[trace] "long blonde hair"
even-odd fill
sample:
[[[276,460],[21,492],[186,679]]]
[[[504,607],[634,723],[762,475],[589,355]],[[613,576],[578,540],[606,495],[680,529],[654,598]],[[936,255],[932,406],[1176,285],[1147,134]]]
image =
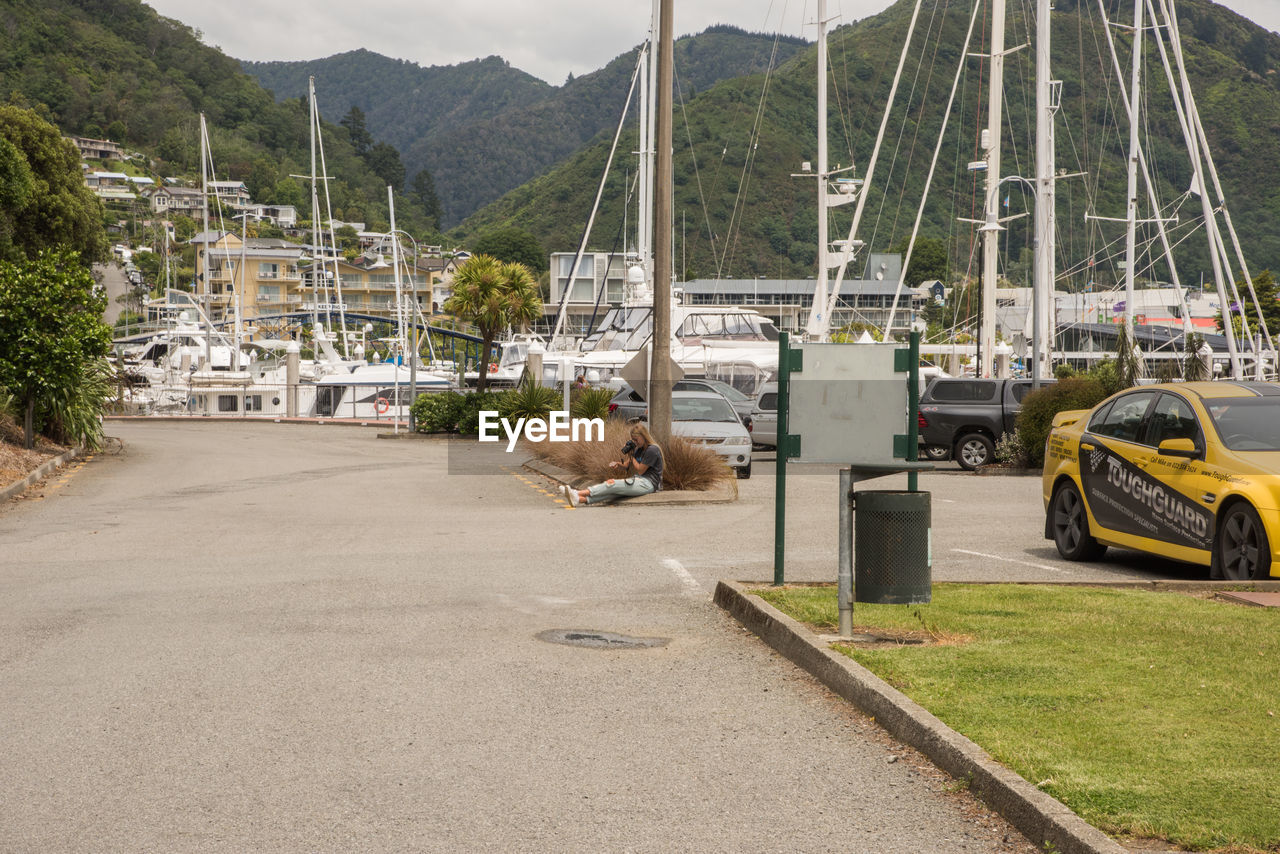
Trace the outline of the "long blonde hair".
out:
[[[630,436],[634,439],[637,435],[643,439],[644,446],[653,445],[657,446],[654,438],[645,425],[640,423],[636,423],[631,426]]]

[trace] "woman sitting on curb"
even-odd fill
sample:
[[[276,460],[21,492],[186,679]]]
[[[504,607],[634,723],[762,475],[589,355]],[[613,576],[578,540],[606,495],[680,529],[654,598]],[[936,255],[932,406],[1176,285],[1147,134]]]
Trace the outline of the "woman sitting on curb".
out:
[[[661,489],[664,464],[662,451],[644,425],[635,423],[630,430],[631,441],[623,447],[623,460],[610,462],[610,468],[621,468],[628,471],[634,471],[634,475],[623,480],[611,479],[582,490],[576,490],[565,484],[560,488],[571,506],[576,507],[580,504],[596,504],[603,500],[638,496],[655,492]]]

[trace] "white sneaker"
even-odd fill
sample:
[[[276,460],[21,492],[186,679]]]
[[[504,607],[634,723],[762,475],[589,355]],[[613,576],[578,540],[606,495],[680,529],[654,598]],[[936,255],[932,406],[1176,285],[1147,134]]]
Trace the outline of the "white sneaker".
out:
[[[561,489],[566,499],[569,503],[571,507],[578,507],[581,500],[577,491],[568,485],[562,485]]]

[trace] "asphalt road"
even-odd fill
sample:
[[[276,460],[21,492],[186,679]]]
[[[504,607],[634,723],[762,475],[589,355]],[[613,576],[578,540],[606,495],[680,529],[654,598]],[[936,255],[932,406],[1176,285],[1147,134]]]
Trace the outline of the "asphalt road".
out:
[[[717,578],[771,579],[774,482],[761,458],[734,505],[567,509],[553,500],[546,482],[513,466],[490,475],[450,474],[450,447],[442,442],[377,440],[372,429],[262,424],[129,422],[107,425],[124,443],[0,509],[0,851],[700,851],[1031,852],[1030,844],[965,793],[723,615],[708,601]],[[1041,536],[1042,513],[1035,479],[938,474],[921,478],[934,497],[935,578],[1030,579],[1153,577],[1161,569],[1123,558],[1088,569],[1061,563]],[[832,580],[835,572],[836,476],[828,472],[790,478],[788,573],[793,580]],[[546,643],[537,635],[552,629],[603,631],[667,641],[654,649],[600,650]]]

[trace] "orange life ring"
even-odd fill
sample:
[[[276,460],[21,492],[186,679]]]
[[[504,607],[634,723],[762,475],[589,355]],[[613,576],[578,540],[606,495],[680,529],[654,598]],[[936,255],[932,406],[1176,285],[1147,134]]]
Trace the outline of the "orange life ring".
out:
[[[499,367],[497,363],[490,363],[488,366],[488,374],[494,374],[498,372]]]
[[[385,414],[390,408],[389,402],[386,398],[380,397],[375,400],[375,412],[378,414]]]

